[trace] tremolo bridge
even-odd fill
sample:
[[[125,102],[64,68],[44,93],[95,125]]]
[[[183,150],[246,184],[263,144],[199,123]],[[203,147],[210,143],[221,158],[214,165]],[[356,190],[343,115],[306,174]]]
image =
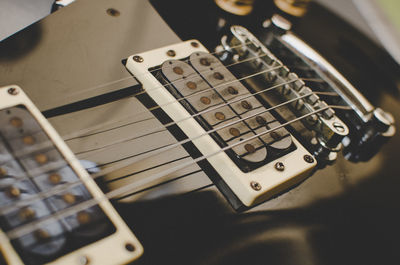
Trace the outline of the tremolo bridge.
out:
[[[196,40],[189,41],[129,57],[126,65],[128,69],[143,85],[143,92],[147,95],[141,99],[155,114],[170,130],[205,171],[236,209],[253,206],[293,186],[306,178],[318,162],[321,166],[334,160],[337,152],[341,149],[343,139],[350,134],[348,127],[336,114],[335,109],[340,113],[349,111],[350,107],[345,104],[335,104],[324,99],[341,98],[334,90],[316,90],[274,56],[262,43],[243,27],[233,26],[231,36],[222,38],[222,44],[215,53],[210,53]]]

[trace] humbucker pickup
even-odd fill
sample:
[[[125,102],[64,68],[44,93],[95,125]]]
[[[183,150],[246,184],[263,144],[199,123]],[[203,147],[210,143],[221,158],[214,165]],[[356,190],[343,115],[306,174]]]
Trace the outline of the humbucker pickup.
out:
[[[316,165],[316,161],[313,157],[303,146],[285,127],[273,113],[272,108],[265,105],[259,97],[241,82],[221,63],[219,59],[211,54],[197,41],[192,40],[129,57],[127,61],[127,68],[143,85],[144,90],[159,107],[165,112],[192,142],[197,150],[204,156],[215,171],[215,175],[210,177],[217,185],[235,208],[249,207],[261,202],[294,185],[304,179]],[[177,53],[174,59],[168,56],[168,50],[173,50]]]
[[[189,57],[187,62],[176,60],[167,60],[161,67],[160,81],[170,85],[166,86],[170,91],[192,115],[201,114],[195,117],[205,130],[217,130],[211,135],[221,147],[228,146],[267,130],[282,125],[262,104],[242,83],[238,82],[232,73],[213,55],[203,52],[196,52]],[[271,132],[232,148],[227,153],[243,172],[247,172],[255,169],[287,153],[296,148],[288,131],[284,127]],[[190,81],[180,81],[183,76],[187,77]]]
[[[317,53],[290,33],[284,34],[283,29],[269,28],[264,41],[279,54],[307,70],[294,73],[258,39],[244,27],[232,25],[230,35],[221,37],[221,45],[211,54],[196,39],[131,56],[127,59],[126,67],[143,86],[143,92],[148,98],[139,97],[148,108],[161,110],[153,112],[183,144],[189,141],[193,144],[185,147],[229,201],[235,209],[244,209],[264,201],[294,186],[306,178],[318,164],[320,168],[336,160],[338,152],[345,146],[346,155],[352,160],[364,160],[371,156],[395,131],[391,115],[373,107],[356,89]],[[297,46],[307,51],[306,55],[298,53]],[[367,152],[355,152],[358,146]],[[369,143],[377,143],[371,149]],[[319,63],[324,67],[318,70]]]
[[[63,264],[121,264],[134,260],[142,254],[142,247],[130,230],[92,179],[52,127],[18,86],[0,87],[0,232],[0,247],[8,264],[36,264],[40,263]]]

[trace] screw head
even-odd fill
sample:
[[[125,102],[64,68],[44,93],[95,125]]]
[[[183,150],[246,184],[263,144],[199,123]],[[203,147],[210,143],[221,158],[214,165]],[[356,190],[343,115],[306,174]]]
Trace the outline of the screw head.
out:
[[[135,249],[134,245],[130,243],[126,243],[125,246],[126,250],[130,252],[133,252]]]
[[[79,257],[79,264],[81,265],[85,265],[89,264],[89,260],[88,257],[84,256],[80,256],[82,257]]]
[[[309,163],[314,163],[314,158],[312,156],[308,155],[304,155],[304,157],[303,157],[306,162]]]
[[[283,163],[281,162],[277,162],[275,165],[275,169],[279,171],[284,171],[285,167]]]
[[[167,53],[167,55],[171,57],[175,57],[176,56],[176,52],[173,50],[168,50]]]
[[[344,132],[345,130],[344,126],[341,124],[337,122],[334,122],[333,125],[335,129],[339,132]]]
[[[141,56],[135,55],[137,56],[133,56],[132,59],[136,62],[140,63],[144,61],[144,60]]]
[[[250,184],[253,189],[257,191],[261,190],[262,186],[261,188],[261,184],[255,181],[251,181],[251,182]]]
[[[193,41],[192,43],[191,41],[191,46],[196,48],[200,46],[199,45],[198,43]]]
[[[8,89],[8,93],[11,95],[15,95],[19,94],[19,90],[16,88],[13,87]]]
[[[106,10],[106,13],[111,16],[116,17],[120,15],[120,12],[117,10],[113,8],[110,8]]]

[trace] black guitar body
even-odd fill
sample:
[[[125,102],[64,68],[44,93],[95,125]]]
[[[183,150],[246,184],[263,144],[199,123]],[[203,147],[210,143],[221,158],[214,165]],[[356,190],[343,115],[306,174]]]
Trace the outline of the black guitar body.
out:
[[[335,164],[318,171],[297,187],[244,213],[234,212],[215,187],[200,188],[188,193],[129,203],[115,203],[116,208],[144,246],[144,256],[134,264],[205,264],[210,265],[313,264],[372,264],[398,264],[400,259],[398,248],[400,235],[400,197],[399,158],[400,137],[398,133],[368,162],[352,163],[340,156]],[[313,4],[305,17],[293,20],[293,31],[328,60],[358,89],[376,106],[380,106],[394,115],[395,120],[400,121],[400,67],[383,49],[340,18],[318,4]],[[122,51],[112,63],[108,59],[101,64],[109,63],[119,71],[124,71],[121,60],[132,54],[159,47],[182,40],[197,39],[212,52],[231,24],[239,24],[245,26],[257,36],[262,36],[265,30],[261,25],[275,10],[271,1],[258,1],[252,16],[240,17],[230,15],[216,7],[213,1],[151,0],[151,4],[172,31],[167,33],[147,32],[153,40],[158,40],[158,34],[169,35],[148,47],[135,47],[134,39],[140,39],[142,35],[123,37],[129,45],[121,46]],[[55,34],[46,32],[46,25],[58,21],[56,16],[65,18],[75,10],[81,17],[85,16],[83,10],[89,10],[88,6],[78,1],[71,6],[56,12],[53,16],[53,22],[45,20],[0,43],[1,85],[21,82],[27,93],[46,115],[57,118],[56,129],[66,114],[104,104],[115,98],[92,94],[86,94],[80,98],[68,98],[66,104],[47,103],[51,98],[34,85],[35,80],[30,73],[29,81],[9,71],[23,71],[23,61],[34,50],[41,45],[40,35]],[[68,93],[67,87],[87,85],[78,81],[58,86],[50,78],[45,89],[50,90],[52,85],[56,86],[57,100]],[[59,42],[60,46],[41,59],[50,64],[58,60],[67,44]],[[138,87],[134,80],[121,87],[106,92],[118,98],[125,95],[125,88]],[[36,75],[46,75],[46,67],[36,69]],[[88,59],[103,55],[99,51],[91,52]],[[60,31],[68,32],[71,25],[61,25]],[[76,57],[65,63],[80,64]],[[94,80],[91,70],[87,70],[86,76]],[[139,10],[142,0],[133,6]],[[68,74],[54,75],[68,79]],[[92,66],[100,69],[106,71],[104,66]],[[40,60],[40,55],[28,62]],[[127,13],[122,10],[121,19]],[[90,38],[88,32],[83,38]],[[110,31],[110,39],[115,38]],[[33,44],[28,47],[23,42]],[[72,76],[77,81],[80,76]],[[47,82],[37,82],[44,86]],[[110,4],[101,3],[102,7]]]

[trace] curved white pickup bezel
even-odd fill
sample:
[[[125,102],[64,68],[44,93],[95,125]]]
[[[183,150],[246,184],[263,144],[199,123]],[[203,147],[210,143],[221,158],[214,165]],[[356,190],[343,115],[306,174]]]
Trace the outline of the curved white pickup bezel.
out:
[[[313,163],[307,163],[304,159],[304,155],[311,155],[297,140],[292,137],[297,149],[253,171],[246,173],[242,172],[234,162],[229,157],[225,152],[221,152],[206,159],[227,184],[244,205],[249,206],[259,203],[292,186],[304,179],[309,171],[316,165],[315,158]],[[164,61],[172,59],[183,59],[195,52],[203,51],[208,53],[208,50],[195,39],[139,54],[134,55],[139,56],[144,60],[133,60],[133,56],[129,57],[126,65],[128,69],[143,86],[143,88],[152,99],[175,121],[182,121],[177,123],[180,128],[190,139],[203,135],[200,137],[192,141],[202,154],[206,156],[221,150],[220,146],[208,135],[204,135],[206,132],[201,126],[189,113],[149,71],[150,68],[160,66]],[[278,162],[282,162],[285,166],[284,171],[277,171],[274,166]],[[261,185],[261,189],[256,191],[251,186],[251,181],[256,181]],[[170,50],[174,50],[176,54],[173,58],[166,53]]]
[[[88,264],[125,264],[138,258],[143,252],[143,248],[131,231],[108,200],[101,199],[99,205],[103,210],[115,227],[116,231],[112,234],[61,257],[48,264],[60,265],[81,264],[83,256],[88,260]],[[19,105],[24,105],[38,122],[71,167],[75,171],[94,198],[99,199],[104,197],[104,194],[82,166],[75,156],[55,130],[47,120],[25,94],[20,87],[14,85],[0,88],[0,109],[10,108]],[[23,264],[4,232],[0,230],[0,248],[8,264]],[[128,243],[132,244],[134,248],[133,252],[128,251],[124,245]],[[15,96],[8,93],[9,88],[16,88],[18,92]]]

